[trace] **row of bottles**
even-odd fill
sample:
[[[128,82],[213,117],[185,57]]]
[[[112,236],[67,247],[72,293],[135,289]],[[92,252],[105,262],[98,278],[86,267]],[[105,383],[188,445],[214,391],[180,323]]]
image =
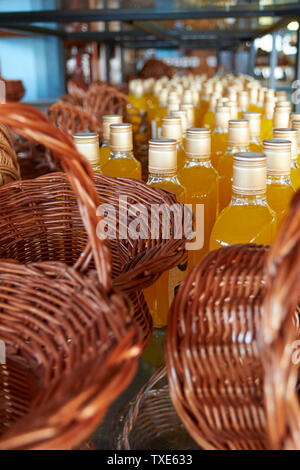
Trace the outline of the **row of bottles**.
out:
[[[178,201],[191,204],[195,215],[202,217],[203,241],[201,249],[188,251],[188,257],[179,266],[162,275],[156,283],[144,292],[156,326],[165,326],[170,304],[185,273],[199,262],[210,250],[237,243],[256,243],[271,244],[287,212],[294,191],[300,187],[300,170],[298,164],[298,150],[300,142],[300,114],[291,113],[291,107],[283,95],[276,97],[273,90],[261,89],[253,83],[242,83],[248,90],[234,89],[230,84],[230,80],[222,85],[227,96],[223,96],[216,80],[213,84],[218,98],[205,100],[209,82],[201,83],[202,97],[197,108],[191,103],[181,103],[180,108],[172,105],[159,115],[160,138],[149,140],[149,175],[147,184],[169,190],[175,194]],[[104,137],[105,145],[99,152],[98,135],[94,136],[94,152],[88,151],[81,146],[80,151],[88,157],[95,170],[111,176],[120,176],[141,179],[141,167],[132,152],[132,128],[130,124],[115,121],[111,115],[107,120]],[[187,112],[191,108],[198,121],[203,123],[203,127],[193,127]],[[175,89],[170,88],[167,95],[170,102],[176,103]],[[85,143],[83,134],[74,136],[75,145],[79,148],[80,142]],[[152,96],[150,89],[143,103],[147,107]],[[182,83],[181,96],[189,96]],[[202,212],[197,213],[197,207],[202,207]],[[100,153],[105,150],[105,157]],[[87,136],[85,142],[92,138]],[[199,97],[200,89],[196,92]]]

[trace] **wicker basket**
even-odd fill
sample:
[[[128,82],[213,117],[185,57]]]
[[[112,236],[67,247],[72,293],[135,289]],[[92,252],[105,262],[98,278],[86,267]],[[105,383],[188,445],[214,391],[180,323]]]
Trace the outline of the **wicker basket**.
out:
[[[236,245],[211,252],[185,278],[172,305],[165,349],[170,391],[175,408],[189,432],[199,445],[206,449],[266,449],[270,447],[269,437],[267,431],[263,389],[264,371],[257,343],[258,332],[263,310],[263,303],[266,296],[266,279],[264,268],[268,251],[268,247],[253,245]],[[293,326],[293,334],[299,334],[298,326]],[[295,307],[291,314],[296,322]],[[271,378],[275,380],[276,373]]]
[[[54,449],[70,448],[82,442],[95,428],[111,403],[129,383],[136,370],[138,357],[142,350],[142,336],[132,317],[133,308],[128,298],[112,287],[111,274],[111,257],[107,242],[97,236],[96,229],[99,218],[95,215],[99,200],[91,180],[92,171],[88,163],[76,150],[71,138],[48,123],[46,118],[40,113],[40,119],[36,121],[36,112],[26,105],[7,105],[0,106],[0,120],[10,126],[21,136],[43,142],[60,158],[78,200],[81,216],[88,235],[87,246],[82,256],[82,264],[93,256],[97,281],[81,275],[80,271],[63,263],[50,261],[24,264],[11,260],[0,260],[0,330],[1,348],[5,344],[6,360],[0,367],[0,449]],[[20,191],[19,198],[23,200],[24,208],[23,221],[30,217],[38,245],[39,220],[36,216],[35,204]],[[22,225],[11,225],[16,240],[20,236]],[[48,223],[57,214],[50,208]],[[59,249],[59,243],[51,248]],[[31,213],[25,210],[31,206]],[[10,190],[8,185],[7,197]]]
[[[260,353],[262,358],[265,373],[264,388],[264,394],[266,407],[267,427],[270,445],[274,449],[283,449],[300,450],[299,368],[299,352],[300,348],[299,331],[294,325],[294,311],[299,299],[300,285],[300,267],[299,263],[300,243],[299,229],[300,203],[300,192],[298,191],[294,198],[290,211],[274,244],[271,248],[265,264],[265,274],[267,278],[267,293],[264,303],[264,313],[262,320],[259,338]]]
[[[113,443],[113,448],[117,449],[134,450],[186,450],[199,449],[195,442],[193,441],[185,429],[173,406],[169,393],[165,368],[160,368],[152,377],[147,384],[143,387],[134,400],[127,408],[119,419],[118,424],[114,430]]]
[[[94,117],[97,122],[102,122],[103,115],[110,114],[116,114],[125,115],[126,106],[128,102],[126,95],[118,91],[114,88],[109,86],[93,85],[88,91],[85,96],[84,103],[84,108],[87,113]]]
[[[20,179],[20,171],[15,150],[13,144],[9,131],[5,125],[1,124],[0,127],[0,186],[2,186],[13,181]]]
[[[87,240],[87,236],[83,226],[75,196],[64,173],[54,173],[31,180],[21,181],[10,185],[1,195],[0,209],[2,216],[0,220],[0,257],[11,258],[23,263],[29,262],[58,261],[74,266],[83,273],[88,273],[89,277],[95,276],[95,265],[90,250],[84,251]],[[151,205],[171,207],[177,202],[173,194],[163,190],[149,187],[144,182],[122,178],[112,178],[99,174],[94,174],[94,183],[101,201],[114,207],[119,215],[119,197],[122,196],[122,207],[128,211],[128,225],[136,216],[130,212],[133,204],[143,204],[147,209],[147,215],[140,214],[141,232],[145,232],[144,239],[120,238],[120,230],[124,228],[122,220],[118,219],[116,239],[111,240],[113,286],[129,293],[135,306],[135,316],[144,331],[144,345],[150,339],[152,320],[140,291],[154,282],[162,272],[178,264],[184,255],[185,238],[176,238],[177,229],[182,227],[184,223],[181,211],[171,211],[171,239],[164,239],[162,235],[163,230],[160,213],[152,217],[148,227],[148,215]],[[158,238],[151,239],[151,223],[158,228]],[[42,117],[37,117],[37,111],[33,111],[36,119],[41,121]],[[33,225],[32,218],[38,222]]]
[[[79,132],[98,132],[100,137],[102,137],[102,129],[94,117],[77,106],[67,103],[62,103],[58,102],[50,106],[48,110],[48,116],[51,122],[56,126],[71,135],[75,134]]]

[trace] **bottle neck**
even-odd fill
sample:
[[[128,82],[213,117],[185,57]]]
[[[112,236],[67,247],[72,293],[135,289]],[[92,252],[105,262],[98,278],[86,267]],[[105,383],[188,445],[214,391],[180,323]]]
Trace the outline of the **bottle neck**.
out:
[[[213,130],[213,134],[224,134],[226,133],[227,135],[228,131],[228,128],[226,127],[215,127],[214,132]]]
[[[109,147],[109,140],[107,140],[103,139],[102,142],[101,147]]]
[[[267,206],[266,193],[262,194],[250,195],[241,194],[237,191],[233,191],[233,193],[231,201],[231,205],[234,206],[252,205],[259,206]]]
[[[290,175],[277,175],[267,174],[267,183],[268,185],[273,184],[287,185],[287,186],[291,185],[291,182]]]
[[[210,158],[206,158],[198,157],[200,158],[194,157],[190,157],[186,156],[185,168],[198,167],[212,168],[212,166]]]
[[[147,184],[149,185],[152,184],[156,184],[162,182],[167,182],[165,181],[171,182],[175,184],[180,184],[178,179],[176,173],[172,172],[168,173],[161,174],[163,173],[157,173],[151,172],[153,173],[149,173]]]
[[[241,152],[248,152],[249,150],[249,145],[241,144],[236,144],[228,143],[227,154],[233,154]]]
[[[115,159],[119,159],[126,158],[134,159],[134,156],[132,151],[111,151],[109,159],[111,160]]]
[[[259,136],[250,136],[250,143],[258,144],[259,145],[261,144]]]

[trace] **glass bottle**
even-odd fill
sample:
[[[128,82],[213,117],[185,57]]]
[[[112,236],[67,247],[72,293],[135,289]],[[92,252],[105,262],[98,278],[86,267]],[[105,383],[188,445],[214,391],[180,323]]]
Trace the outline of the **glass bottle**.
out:
[[[104,115],[102,119],[103,129],[103,137],[102,144],[100,148],[100,165],[102,168],[104,164],[108,161],[111,151],[109,144],[110,136],[110,125],[114,123],[122,123],[123,119],[121,115]]]
[[[132,125],[127,123],[110,124],[110,143],[111,153],[108,160],[102,169],[104,174],[109,176],[133,178],[136,179],[141,179],[141,163],[135,159],[133,152]]]
[[[271,139],[263,141],[263,152],[266,156],[267,160],[267,202],[276,214],[277,224],[277,230],[280,228],[288,212],[291,200],[295,192],[292,186],[290,177],[291,169],[291,143],[289,140],[279,139]]]
[[[211,144],[212,144],[211,151],[211,158],[212,164],[216,169],[220,158],[225,152],[227,147],[228,131],[228,123],[230,119],[230,108],[226,106],[217,106],[215,112],[215,121]]]
[[[193,209],[197,230],[203,230],[203,246],[196,250],[191,250],[188,252],[189,268],[194,266],[209,252],[209,240],[211,231],[216,219],[218,211],[218,176],[217,172],[213,167],[210,160],[211,144],[211,133],[210,129],[204,128],[191,128],[187,130],[186,145],[186,160],[184,168],[178,174],[178,179],[186,191],[186,203],[191,204]],[[200,240],[202,234],[198,233],[196,237]]]
[[[175,139],[177,143],[177,167],[179,172],[184,166],[185,162],[185,153],[184,148],[182,142],[182,122],[180,117],[174,116],[167,116],[162,119],[162,130],[161,134],[162,138],[166,138]]]
[[[73,141],[75,146],[79,153],[81,153],[88,160],[92,167],[93,171],[101,173],[100,160],[99,139],[99,135],[96,133],[78,133],[73,136]]]
[[[245,152],[234,154],[232,197],[229,205],[222,210],[217,219],[212,231],[210,239],[210,250],[217,249],[226,246],[242,243],[271,244],[274,239],[276,228],[276,216],[273,210],[269,207],[266,197],[266,158],[264,154],[258,153]]]
[[[250,137],[249,148],[251,152],[262,152],[262,145],[260,140],[261,124],[261,114],[257,112],[244,112],[243,114],[242,112],[243,119],[245,119],[249,121],[249,129]]]
[[[180,183],[177,177],[176,139],[153,139],[149,141],[149,177],[147,183],[148,185],[168,190],[175,194],[178,202],[185,202],[186,193],[184,188]],[[169,308],[178,287],[187,269],[187,257],[178,266],[162,274],[158,280],[154,284],[143,290],[153,321],[155,327],[162,327],[166,325],[168,316]]]
[[[230,202],[232,195],[233,160],[235,154],[243,152],[249,152],[249,143],[250,139],[249,124],[248,120],[244,119],[237,120],[230,120],[228,130],[228,146],[226,151],[219,159],[216,168],[219,174],[219,206],[220,210],[226,207]]]
[[[289,128],[284,128],[280,129],[273,129],[273,134],[274,138],[285,139],[291,141],[291,180],[292,186],[295,191],[300,187],[300,170],[297,159],[298,155],[298,133],[297,129]]]

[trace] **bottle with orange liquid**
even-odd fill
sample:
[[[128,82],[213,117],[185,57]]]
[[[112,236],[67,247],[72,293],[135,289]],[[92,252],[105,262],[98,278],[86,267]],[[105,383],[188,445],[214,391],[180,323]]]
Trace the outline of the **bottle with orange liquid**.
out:
[[[238,106],[238,117],[241,118],[243,112],[247,112],[249,107],[249,99],[248,92],[244,90],[242,90],[237,93],[237,97],[238,101],[237,100]]]
[[[177,171],[176,140],[172,139],[153,139],[149,141],[149,178],[147,182],[148,185],[168,190],[175,194],[179,202],[185,202],[186,193],[184,188],[180,183],[177,177]],[[153,321],[155,327],[162,327],[166,325],[168,316],[169,308],[178,287],[187,269],[187,260],[186,259],[180,265],[162,274],[158,280],[151,286],[143,290]]]
[[[78,133],[73,136],[73,141],[75,146],[79,153],[81,153],[88,160],[92,167],[93,171],[101,173],[100,160],[99,137],[98,133]]]
[[[187,120],[187,115],[186,111],[182,110],[178,110],[180,111],[171,111],[170,116],[178,117],[181,119],[182,133],[182,145],[185,150],[186,140],[186,133],[188,125]]]
[[[139,79],[134,79],[129,82],[129,89],[128,100],[131,105],[137,108],[141,111],[145,113],[147,109],[147,101],[145,95],[144,97],[144,92],[143,81]]]
[[[132,124],[127,123],[110,124],[110,143],[111,153],[108,160],[102,169],[104,174],[109,176],[133,178],[136,179],[141,179],[142,176],[141,171],[141,163],[135,159],[133,152]]]
[[[288,212],[291,200],[295,192],[292,186],[290,177],[291,169],[291,142],[283,139],[270,139],[263,142],[263,152],[266,156],[267,160],[267,202],[276,214],[277,224],[277,230],[280,228]]]
[[[249,122],[243,118],[238,120],[230,120],[228,130],[228,147],[226,152],[220,157],[216,168],[219,174],[220,179],[219,182],[219,206],[221,210],[227,206],[231,200],[232,194],[233,163],[233,159],[235,154],[243,152],[249,152],[249,143],[250,139],[249,126]]]
[[[289,127],[290,117],[290,103],[288,102],[282,101],[275,106],[273,118],[273,128],[287,128]]]
[[[196,265],[209,251],[209,240],[211,231],[216,219],[218,211],[218,176],[217,172],[213,167],[210,160],[211,144],[211,133],[210,129],[204,128],[191,128],[187,130],[186,145],[186,162],[184,167],[178,174],[178,178],[180,182],[186,189],[186,203],[191,204],[195,218],[197,230],[203,230],[203,246],[196,250],[190,250],[188,253],[188,261],[189,269]],[[198,239],[201,238],[199,233]]]
[[[222,107],[217,106],[215,112],[215,121],[214,130],[212,134],[211,157],[212,164],[216,169],[221,156],[225,153],[227,148],[228,130],[228,123],[230,119],[230,108],[226,106],[220,106]]]
[[[290,174],[292,186],[295,191],[300,188],[300,170],[297,158],[298,156],[298,133],[297,129],[289,128],[285,128],[281,129],[274,129],[273,132],[274,138],[289,140],[291,143],[291,176]]]
[[[179,172],[184,166],[185,162],[185,152],[182,143],[182,122],[180,117],[174,116],[167,116],[162,119],[162,130],[161,134],[162,138],[168,138],[175,139],[177,143],[177,167]]]
[[[187,128],[194,127],[195,123],[195,119],[194,106],[191,104],[181,104],[180,110],[182,110],[186,112],[187,118]]]
[[[264,112],[261,124],[261,137],[260,135],[261,141],[262,141],[266,139],[270,139],[272,137],[273,123],[273,117],[274,113],[275,103],[274,97],[270,96],[265,98],[264,105]]]
[[[262,152],[262,145],[260,141],[261,121],[261,114],[257,112],[244,112],[242,115],[243,119],[244,119],[248,120],[249,124],[249,129],[250,137],[249,148],[251,152]]]
[[[110,125],[114,123],[122,123],[122,116],[120,115],[104,115],[102,119],[103,131],[103,138],[102,143],[100,149],[100,165],[102,168],[104,164],[108,161],[111,151],[109,144],[110,136]]]
[[[206,127],[211,129],[212,130],[214,129],[215,119],[215,110],[217,105],[217,101],[219,98],[219,96],[215,94],[212,94],[210,98],[209,107],[208,111],[205,114],[203,118],[203,127]]]
[[[245,152],[234,154],[233,174],[232,197],[228,206],[222,210],[217,219],[212,231],[210,239],[210,250],[217,249],[225,246],[243,243],[252,243],[269,245],[273,242],[276,230],[276,216],[273,210],[269,207],[266,197],[266,158],[264,154],[258,153]]]

